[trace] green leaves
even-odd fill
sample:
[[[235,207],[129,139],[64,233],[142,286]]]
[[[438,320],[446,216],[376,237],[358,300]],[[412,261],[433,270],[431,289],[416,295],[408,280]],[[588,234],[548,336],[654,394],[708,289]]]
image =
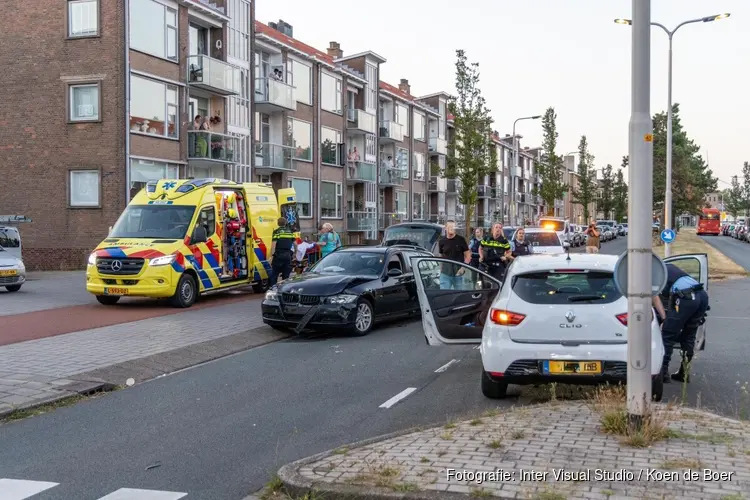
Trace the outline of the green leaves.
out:
[[[577,187],[574,187],[572,194],[572,203],[583,206],[584,218],[584,222],[588,223],[591,215],[589,211],[590,204],[596,200],[597,185],[596,184],[596,172],[594,168],[594,156],[589,152],[587,138],[584,134],[580,140],[578,148],[579,158]]]
[[[601,192],[598,209],[604,213],[604,219],[610,219],[614,208],[613,192],[614,190],[614,180],[612,170],[613,166],[609,164],[602,169],[602,179],[600,184]]]
[[[617,172],[615,177],[613,191],[613,207],[614,219],[618,222],[622,222],[627,215],[628,207],[628,187],[624,180],[624,174],[621,167]]]
[[[558,199],[562,199],[567,188],[564,178],[564,169],[562,157],[557,155],[556,150],[559,135],[556,129],[556,113],[553,107],[549,107],[542,118],[543,138],[542,146],[543,152],[541,159],[537,164],[536,169],[541,178],[542,183],[540,189],[534,189],[533,194],[540,195],[545,202],[550,212],[554,214],[554,202]]]

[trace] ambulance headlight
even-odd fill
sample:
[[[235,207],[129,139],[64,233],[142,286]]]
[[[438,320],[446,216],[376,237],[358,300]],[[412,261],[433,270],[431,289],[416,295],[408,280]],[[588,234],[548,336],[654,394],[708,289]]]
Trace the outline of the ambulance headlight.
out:
[[[88,265],[96,265],[96,253],[91,253],[88,258]]]
[[[149,265],[153,267],[156,266],[163,266],[172,264],[176,258],[176,254],[164,256],[154,258],[150,260]]]

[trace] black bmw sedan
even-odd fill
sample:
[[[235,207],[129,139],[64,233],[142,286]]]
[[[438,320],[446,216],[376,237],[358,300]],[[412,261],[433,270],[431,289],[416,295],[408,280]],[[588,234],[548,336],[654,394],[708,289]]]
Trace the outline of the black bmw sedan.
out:
[[[382,247],[342,247],[320,260],[307,272],[290,278],[275,286],[267,292],[261,306],[264,323],[276,329],[292,329],[299,334],[303,329],[324,330],[345,330],[361,336],[368,334],[376,322],[419,313],[419,306],[414,275],[410,263],[410,257],[432,255],[414,247],[398,246]]]

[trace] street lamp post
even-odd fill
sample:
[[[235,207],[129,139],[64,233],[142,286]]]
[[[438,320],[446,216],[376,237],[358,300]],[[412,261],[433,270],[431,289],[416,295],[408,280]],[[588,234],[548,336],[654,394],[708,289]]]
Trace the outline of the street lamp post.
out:
[[[510,225],[516,225],[517,209],[517,203],[515,199],[515,173],[519,166],[518,156],[519,158],[519,145],[516,133],[516,125],[519,121],[528,120],[535,120],[541,118],[541,115],[522,117],[515,120],[513,126],[513,132],[512,139],[513,137],[514,164],[510,173],[510,182],[511,186],[510,193],[510,204],[511,212]]]
[[[668,96],[667,119],[667,140],[666,163],[665,206],[665,211],[664,215],[665,221],[665,229],[672,229],[672,158],[673,140],[672,133],[673,123],[672,100],[672,85],[673,35],[684,25],[702,22],[706,23],[730,17],[731,13],[725,13],[685,21],[679,24],[671,31],[662,24],[655,22],[650,22],[650,26],[656,26],[660,28],[667,34],[669,42],[668,69]],[[628,19],[615,19],[615,23],[619,24],[632,25],[632,21]],[[671,257],[671,243],[665,243],[665,257]]]

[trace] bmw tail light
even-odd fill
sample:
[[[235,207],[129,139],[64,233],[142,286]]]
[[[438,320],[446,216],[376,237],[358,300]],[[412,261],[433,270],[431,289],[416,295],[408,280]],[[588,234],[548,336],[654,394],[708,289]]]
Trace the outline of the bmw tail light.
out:
[[[505,310],[492,309],[490,316],[491,319],[494,323],[505,326],[517,326],[525,319],[525,315]]]
[[[624,326],[628,326],[628,313],[623,313],[616,316],[616,317]]]

